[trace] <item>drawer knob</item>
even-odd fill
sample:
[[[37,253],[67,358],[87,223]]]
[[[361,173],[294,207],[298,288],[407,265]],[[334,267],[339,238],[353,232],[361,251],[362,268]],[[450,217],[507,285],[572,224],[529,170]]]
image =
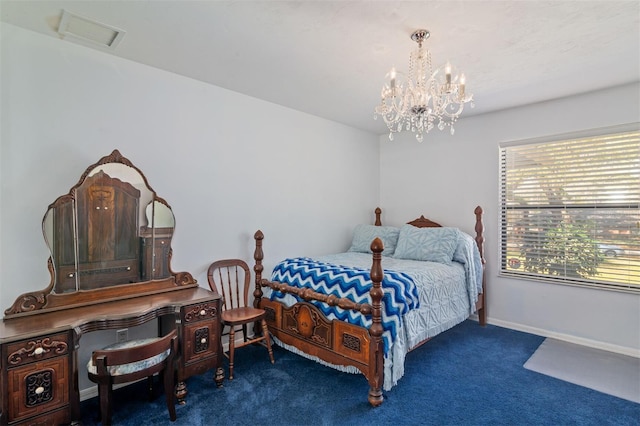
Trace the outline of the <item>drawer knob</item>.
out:
[[[201,344],[205,344],[207,343],[207,339],[206,338],[202,338],[200,342]]]
[[[206,314],[206,310],[202,309],[200,312],[201,317],[202,316],[205,316]]]
[[[44,353],[44,349],[42,347],[38,347],[34,350],[34,354],[36,355],[40,355]]]
[[[40,386],[35,389],[35,393],[38,395],[42,394],[45,390],[45,388],[41,386]]]

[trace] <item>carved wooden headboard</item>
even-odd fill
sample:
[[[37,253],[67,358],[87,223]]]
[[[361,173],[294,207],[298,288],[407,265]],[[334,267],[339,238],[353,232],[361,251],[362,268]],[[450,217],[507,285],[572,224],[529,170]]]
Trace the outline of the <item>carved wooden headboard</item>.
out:
[[[482,219],[483,209],[479,206],[477,206],[474,211],[476,219],[474,229],[476,234],[474,239],[475,239],[480,255],[483,266],[484,266],[486,262],[484,256],[484,227]],[[420,228],[435,227],[442,227],[442,225],[424,217],[422,214],[420,217],[409,222],[407,224]],[[382,212],[381,208],[377,207],[375,210],[375,226],[382,226],[381,216]]]

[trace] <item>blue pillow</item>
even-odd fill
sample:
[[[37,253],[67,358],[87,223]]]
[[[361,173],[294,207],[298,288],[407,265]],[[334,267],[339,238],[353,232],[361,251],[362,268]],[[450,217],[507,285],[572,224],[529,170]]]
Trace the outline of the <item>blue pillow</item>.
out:
[[[458,244],[459,232],[457,228],[444,227],[426,228],[419,228],[408,224],[401,227],[396,249],[393,258],[413,260],[429,261],[447,264],[451,264],[454,253]]]
[[[474,254],[473,251],[476,250],[477,252],[477,245],[474,238],[470,235],[464,232],[459,231],[459,239],[456,248],[451,260],[464,264],[471,262]]]
[[[348,251],[351,252],[372,253],[370,246],[373,240],[378,237],[382,240],[384,247],[382,255],[390,256],[394,253],[400,232],[400,228],[389,226],[379,226],[360,224],[355,227],[351,246]]]

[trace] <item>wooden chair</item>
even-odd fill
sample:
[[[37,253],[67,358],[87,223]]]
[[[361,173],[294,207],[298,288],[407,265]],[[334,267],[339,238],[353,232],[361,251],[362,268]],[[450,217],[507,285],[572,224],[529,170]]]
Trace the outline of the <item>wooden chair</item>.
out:
[[[235,349],[258,342],[266,346],[272,365],[274,360],[270,337],[265,319],[265,310],[248,306],[248,299],[251,275],[247,263],[240,259],[227,259],[214,262],[209,267],[207,276],[211,290],[223,296],[223,310],[221,314],[222,330],[220,335],[229,335],[229,350],[227,356],[229,360],[229,380],[233,379]],[[249,340],[247,333],[247,325],[260,321],[264,333]],[[239,345],[235,340],[235,331],[241,331],[243,335],[243,342]],[[229,331],[224,333],[224,326],[229,326]],[[217,289],[221,288],[221,294]]]
[[[114,384],[133,382],[145,378],[151,383],[153,375],[162,372],[167,407],[169,411],[171,421],[176,421],[176,412],[174,398],[174,358],[177,351],[177,333],[175,330],[163,337],[134,340],[113,344],[101,350],[94,351],[90,360],[87,365],[89,379],[98,385],[100,404],[101,423],[108,426],[111,422],[112,409],[111,402]]]

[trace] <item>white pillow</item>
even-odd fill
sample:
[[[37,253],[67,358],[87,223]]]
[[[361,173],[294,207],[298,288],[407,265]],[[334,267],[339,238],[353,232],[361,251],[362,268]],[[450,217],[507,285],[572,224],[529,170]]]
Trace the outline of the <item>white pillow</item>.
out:
[[[360,224],[355,227],[351,246],[348,251],[351,252],[372,253],[370,247],[373,240],[378,237],[382,240],[384,249],[381,255],[390,256],[394,253],[397,243],[400,230],[399,228],[390,226],[379,226]]]
[[[408,224],[401,227],[396,249],[393,258],[413,260],[429,261],[447,264],[451,264],[458,242],[459,236],[459,232],[457,228],[444,227],[424,228],[419,228]]]

